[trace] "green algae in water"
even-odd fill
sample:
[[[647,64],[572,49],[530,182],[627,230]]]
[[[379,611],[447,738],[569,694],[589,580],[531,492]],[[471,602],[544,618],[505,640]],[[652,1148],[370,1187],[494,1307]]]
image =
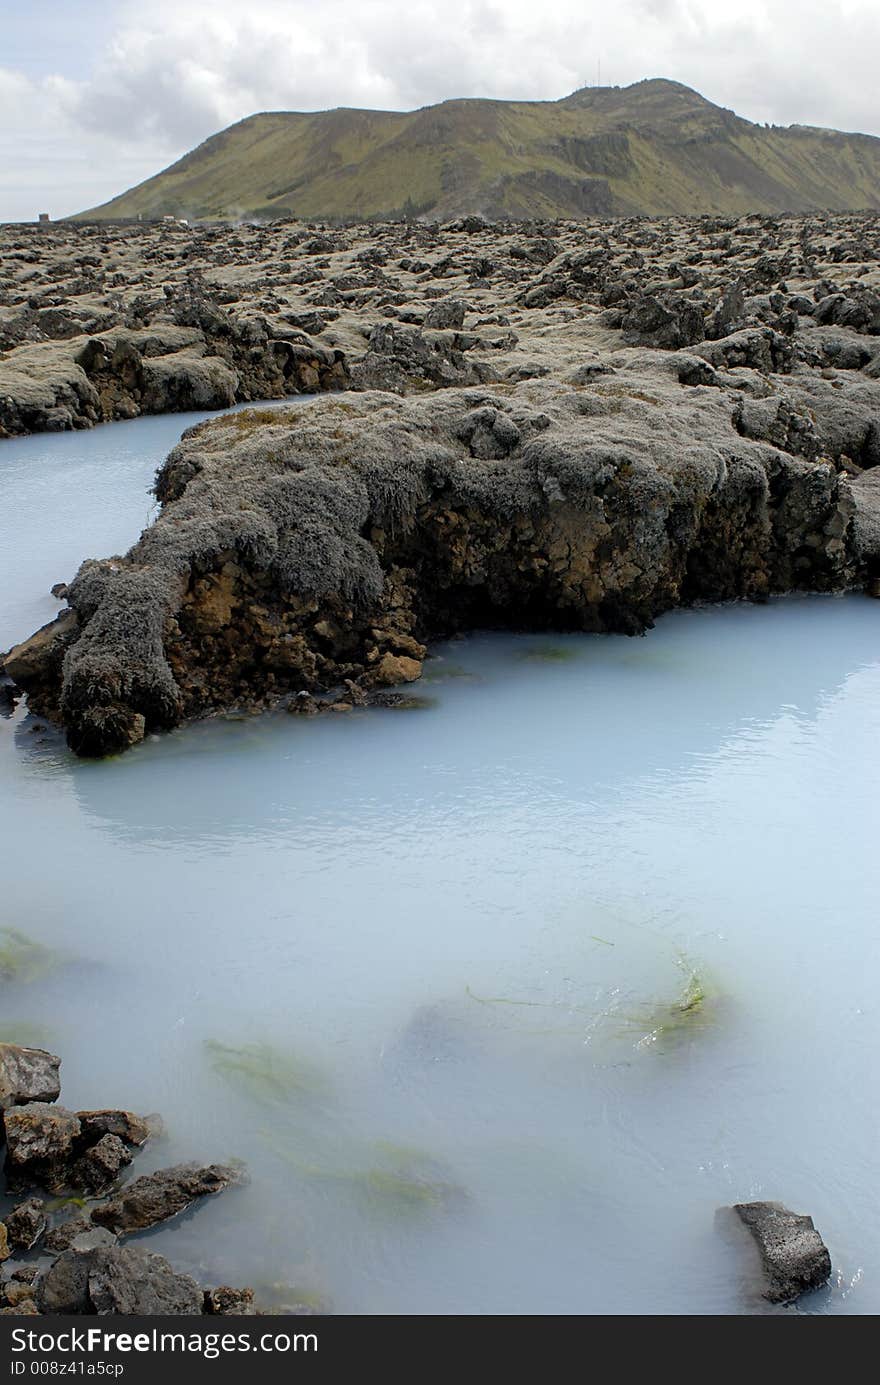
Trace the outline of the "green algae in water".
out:
[[[667,1048],[684,1041],[696,1033],[710,1026],[713,1021],[708,983],[687,958],[680,957],[677,964],[685,974],[685,982],[678,996],[671,1002],[666,1001],[650,1005],[624,1018],[625,1032],[638,1032],[635,1048],[642,1050],[653,1048]]]
[[[666,1051],[714,1025],[716,993],[706,978],[686,956],[678,955],[676,965],[686,979],[674,999],[645,1003],[626,1014],[616,1001],[606,1008],[578,1004],[571,1000],[545,1001],[509,996],[483,996],[465,987],[468,999],[496,1014],[502,1027],[532,1037],[573,1035],[592,1045],[616,1036],[635,1040],[636,1049]],[[614,947],[605,939],[590,934],[592,941]],[[548,1025],[539,1024],[540,1012],[547,1016]],[[535,1011],[535,1023],[531,1022],[528,1011]]]
[[[44,1204],[47,1211],[52,1213],[74,1208],[80,1210],[86,1207],[87,1203],[87,1199],[81,1196],[69,1195],[54,1198],[49,1200]]]
[[[0,928],[0,982],[30,982],[40,979],[55,966],[55,959],[51,951],[41,943],[35,941],[19,930],[9,927]]]
[[[286,1316],[298,1310],[308,1310],[309,1314],[324,1315],[330,1311],[330,1301],[327,1296],[317,1291],[278,1281],[268,1282],[258,1282],[254,1287],[254,1299],[261,1313],[273,1316]]]
[[[473,674],[468,670],[460,665],[439,660],[429,660],[424,667],[420,679],[421,683],[434,683],[462,679],[466,680],[475,678]]]
[[[573,644],[562,644],[543,643],[531,645],[516,656],[530,662],[559,663],[573,661],[582,656],[582,651]]]
[[[467,1201],[467,1192],[450,1177],[448,1169],[424,1151],[406,1146],[398,1146],[382,1141],[374,1144],[362,1167],[341,1168],[304,1162],[284,1143],[269,1132],[261,1132],[274,1152],[306,1179],[331,1185],[352,1198],[372,1215],[388,1219],[452,1210]]]
[[[213,1070],[233,1087],[247,1095],[265,1103],[275,1103],[318,1094],[326,1088],[324,1076],[314,1065],[294,1055],[281,1051],[266,1043],[252,1043],[241,1046],[227,1045],[215,1040],[205,1040],[203,1046]]]

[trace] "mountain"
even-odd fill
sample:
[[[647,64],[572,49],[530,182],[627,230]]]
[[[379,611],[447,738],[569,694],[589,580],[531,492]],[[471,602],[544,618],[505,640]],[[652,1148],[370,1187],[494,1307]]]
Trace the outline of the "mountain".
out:
[[[880,138],[801,126],[767,127],[743,119],[678,83],[655,78],[626,87],[584,88],[554,103],[472,99],[450,100],[409,113],[340,109],[314,113],[277,112],[254,115],[218,133],[164,171],[113,200],[80,215],[83,219],[174,216],[223,219],[253,216],[359,220],[411,216],[442,220],[465,214],[509,218],[769,212],[880,208]]]

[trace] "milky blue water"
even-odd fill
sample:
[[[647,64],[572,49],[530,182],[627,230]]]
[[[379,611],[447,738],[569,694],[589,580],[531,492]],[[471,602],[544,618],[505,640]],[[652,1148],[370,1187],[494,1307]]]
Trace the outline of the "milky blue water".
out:
[[[878,1132],[878,732],[880,728],[880,605],[854,595],[673,613],[645,638],[479,635],[438,648],[420,690],[435,700],[420,711],[208,722],[148,742],[112,762],[81,763],[22,710],[0,725],[1,922],[55,950],[53,971],[0,989],[0,1034],[30,1037],[63,1055],[63,1100],[73,1107],[118,1104],[164,1113],[169,1135],[138,1158],[142,1169],[190,1157],[245,1159],[251,1182],[150,1236],[151,1245],[209,1282],[256,1283],[266,1304],[302,1296],[349,1313],[738,1313],[756,1311],[747,1260],[715,1230],[716,1207],[766,1197],[812,1214],[833,1255],[834,1282],[788,1312],[866,1314],[880,1312],[880,1209],[876,1195]],[[27,633],[56,609],[47,587],[71,576],[80,558],[124,549],[150,515],[151,474],[188,421],[177,416],[0,444],[0,648]],[[231,1068],[229,1048],[242,1050],[256,1077]]]

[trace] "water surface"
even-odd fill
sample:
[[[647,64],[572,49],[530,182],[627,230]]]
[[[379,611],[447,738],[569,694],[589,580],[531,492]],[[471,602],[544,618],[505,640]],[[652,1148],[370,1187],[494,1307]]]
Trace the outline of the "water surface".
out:
[[[151,1245],[208,1282],[258,1283],[266,1303],[304,1295],[350,1313],[737,1313],[751,1310],[740,1258],[714,1230],[715,1208],[739,1199],[776,1198],[813,1215],[831,1250],[836,1279],[794,1311],[835,1314],[880,1312],[880,1214],[875,1193],[878,1126],[877,753],[880,689],[877,604],[853,595],[674,613],[643,639],[482,634],[438,648],[420,690],[434,701],[419,711],[209,722],[148,741],[124,757],[97,764],[75,761],[58,737],[21,712],[0,725],[0,801],[4,861],[1,922],[54,950],[56,967],[0,989],[0,1029],[45,1043],[63,1055],[63,1099],[71,1106],[118,1104],[163,1112],[170,1134],[137,1160],[141,1169],[191,1157],[246,1159],[251,1183],[150,1236]],[[149,515],[151,474],[189,420],[178,416],[0,444],[0,647],[52,616],[48,585],[71,576],[80,558],[126,548]]]

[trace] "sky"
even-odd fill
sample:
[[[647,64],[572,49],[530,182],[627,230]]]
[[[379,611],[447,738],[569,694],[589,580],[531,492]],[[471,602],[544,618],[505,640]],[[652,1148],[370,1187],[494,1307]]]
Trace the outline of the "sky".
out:
[[[218,0],[0,0],[0,220],[34,220],[40,211],[58,217],[95,205],[159,171],[219,129],[260,110],[313,110],[345,105],[405,110],[460,96],[553,100],[598,81],[621,86],[648,77],[670,77],[754,121],[819,125],[880,135],[880,9],[875,0],[740,0],[732,6],[709,0],[503,0]]]

